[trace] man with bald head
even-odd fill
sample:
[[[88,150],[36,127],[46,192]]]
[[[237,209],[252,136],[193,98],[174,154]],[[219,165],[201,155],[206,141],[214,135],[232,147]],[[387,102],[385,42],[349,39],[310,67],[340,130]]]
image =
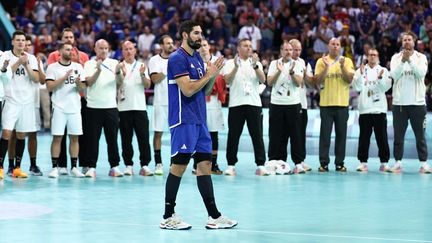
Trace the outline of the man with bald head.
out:
[[[149,169],[148,165],[151,160],[149,138],[149,122],[146,109],[145,88],[150,87],[151,83],[146,66],[141,62],[135,59],[136,51],[135,45],[129,41],[125,41],[122,45],[122,51],[126,73],[123,84],[119,90],[120,94],[118,96],[118,107],[120,118],[120,131],[122,143],[122,155],[126,168],[123,174],[133,176],[133,154],[132,139],[134,132],[136,134],[140,152],[140,170],[139,174],[145,176],[150,176],[154,173]]]
[[[117,61],[108,57],[109,45],[107,41],[103,39],[99,39],[95,44],[96,59],[86,62],[84,66],[84,74],[87,84],[87,122],[88,148],[87,159],[90,169],[85,173],[86,177],[96,178],[96,165],[98,157],[99,147],[99,141],[101,134],[102,128],[104,128],[104,134],[107,142],[108,158],[111,168],[109,175],[115,177],[123,176],[118,167],[120,159],[118,151],[117,138],[119,123],[118,121],[119,117],[116,100],[117,92],[117,87],[122,85],[124,77],[126,73],[125,64]]]
[[[349,99],[349,91],[355,70],[351,59],[345,57],[341,55],[341,47],[340,40],[336,38],[331,38],[328,45],[329,53],[318,59],[316,66],[314,79],[316,84],[320,86],[320,112],[321,122],[319,148],[320,172],[328,172],[328,165],[330,161],[329,152],[332,128],[334,123],[336,136],[335,141],[335,159],[336,171],[342,172],[346,172],[346,168],[344,165],[346,141]]]

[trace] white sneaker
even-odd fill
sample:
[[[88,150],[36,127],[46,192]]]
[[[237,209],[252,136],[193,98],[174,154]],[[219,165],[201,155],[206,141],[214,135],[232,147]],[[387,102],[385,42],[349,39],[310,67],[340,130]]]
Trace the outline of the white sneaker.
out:
[[[95,168],[89,168],[85,174],[86,177],[95,178],[96,176],[96,172]]]
[[[114,177],[123,177],[123,173],[120,170],[118,166],[114,166],[116,167],[111,168],[109,172],[109,176]]]
[[[59,172],[57,167],[53,168],[52,169],[48,176],[50,177],[48,178],[58,178],[59,176]]]
[[[63,167],[60,167],[58,172],[59,172],[60,175],[68,175],[68,173],[67,168]]]
[[[402,171],[402,165],[401,161],[396,161],[396,162],[392,168],[391,167],[391,172],[394,173],[401,173]]]
[[[432,173],[432,169],[428,163],[424,162],[423,162],[420,168],[419,173],[426,174],[430,174]]]
[[[206,226],[207,229],[227,229],[235,227],[238,223],[237,221],[233,220],[230,219],[225,216],[222,216],[222,215],[216,219],[214,219],[210,216],[209,215],[208,220]]]
[[[86,176],[76,167],[73,167],[71,171],[71,175],[74,177],[78,178],[82,178]]]
[[[307,172],[311,171],[312,169],[309,165],[304,162],[301,162],[303,169]]]
[[[160,224],[160,228],[162,229],[177,230],[188,230],[192,228],[193,227],[185,222],[184,223],[180,217],[174,214],[172,216],[166,219],[163,219]]]
[[[124,175],[127,176],[132,176],[133,174],[133,166],[126,166],[126,167],[124,171]]]
[[[258,166],[258,168],[256,170],[255,174],[259,176],[266,176],[270,175],[270,172],[264,167],[266,166]]]
[[[154,173],[152,172],[148,166],[142,166],[142,168],[140,170],[139,174],[143,176],[153,176]]]
[[[157,165],[156,163],[154,174],[157,175],[163,175],[163,164],[159,163]]]
[[[357,168],[356,170],[359,172],[367,172],[368,170],[367,164],[365,163],[360,163],[360,164]]]
[[[89,167],[82,167],[81,173],[82,172],[84,174],[88,173],[86,172],[91,168]]]
[[[230,176],[236,176],[236,171],[235,166],[228,166],[226,170],[224,172],[225,175]]]

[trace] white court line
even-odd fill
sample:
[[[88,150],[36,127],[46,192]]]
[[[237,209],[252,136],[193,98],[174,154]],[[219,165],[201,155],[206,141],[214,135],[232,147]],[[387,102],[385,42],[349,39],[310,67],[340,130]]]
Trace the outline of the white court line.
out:
[[[406,239],[390,238],[374,237],[362,236],[340,235],[313,234],[307,233],[288,232],[272,231],[266,231],[254,230],[240,229],[236,228],[234,229],[224,231],[227,232],[239,232],[259,234],[269,234],[276,235],[274,234],[285,235],[308,236],[314,237],[329,238],[339,238],[352,239],[369,240],[390,241],[409,242],[413,242],[432,243],[432,240],[424,240]],[[41,219],[37,219],[31,218],[33,219],[24,219],[30,221],[46,221],[62,223],[68,222],[71,223],[77,223],[100,224],[118,225],[125,226],[133,226],[155,228],[159,229],[157,224],[152,225],[144,224],[139,224],[119,222],[97,221],[75,220]],[[194,231],[204,231],[208,232],[208,230],[199,228],[198,229],[194,228]]]

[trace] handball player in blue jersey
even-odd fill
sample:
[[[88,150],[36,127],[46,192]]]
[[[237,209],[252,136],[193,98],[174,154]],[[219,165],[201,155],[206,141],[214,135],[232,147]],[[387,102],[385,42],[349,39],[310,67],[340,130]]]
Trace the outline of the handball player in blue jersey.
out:
[[[171,163],[170,172],[167,178],[165,196],[165,212],[160,225],[161,229],[184,230],[190,229],[191,225],[183,222],[174,210],[176,198],[181,179],[191,158],[197,163],[197,184],[209,216],[207,221],[206,228],[213,229],[231,228],[237,225],[237,222],[221,215],[216,206],[211,177],[211,164],[212,142],[206,123],[206,111],[205,90],[213,84],[213,80],[223,66],[224,57],[220,57],[213,63],[208,63],[205,71],[204,63],[197,50],[201,47],[202,29],[198,24],[192,21],[184,21],[179,28],[179,34],[182,40],[181,47],[169,56],[167,74],[168,82],[168,95],[169,123],[171,135]]]

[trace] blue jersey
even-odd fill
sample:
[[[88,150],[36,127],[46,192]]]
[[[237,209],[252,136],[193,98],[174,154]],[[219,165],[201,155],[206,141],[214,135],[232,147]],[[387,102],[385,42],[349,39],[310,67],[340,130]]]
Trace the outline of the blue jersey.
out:
[[[206,108],[205,93],[204,88],[190,97],[186,97],[181,91],[175,79],[184,76],[189,76],[191,81],[198,80],[205,75],[204,62],[196,50],[191,57],[183,48],[179,48],[169,56],[167,71],[168,85],[168,91],[169,127],[172,128],[182,124],[206,124]]]

